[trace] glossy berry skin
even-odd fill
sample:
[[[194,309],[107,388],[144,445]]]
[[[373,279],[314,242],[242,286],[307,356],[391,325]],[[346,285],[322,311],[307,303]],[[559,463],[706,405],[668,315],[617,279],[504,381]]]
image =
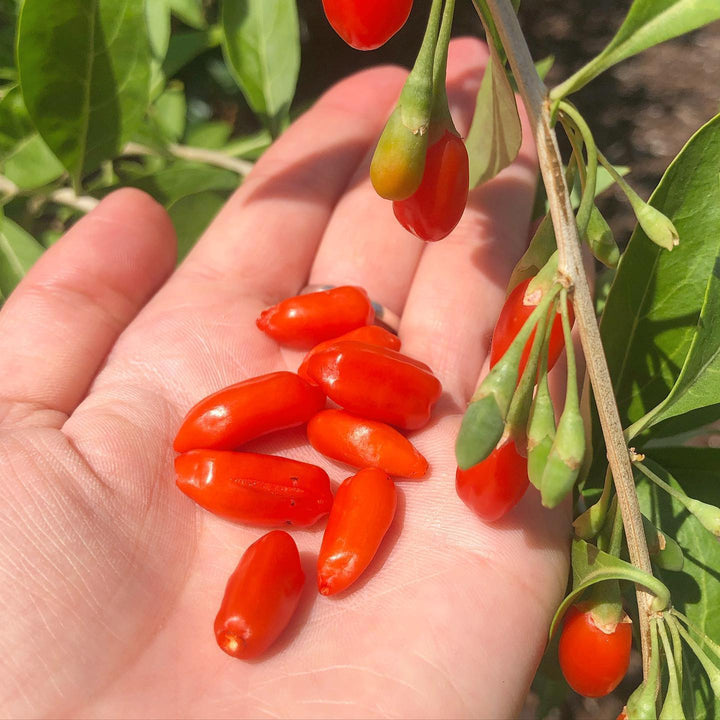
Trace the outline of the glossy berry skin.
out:
[[[332,595],[344,590],[357,580],[372,560],[393,520],[397,502],[394,484],[387,474],[376,468],[366,468],[344,481],[338,489],[323,538],[318,560],[318,589],[321,595]]]
[[[184,452],[194,449],[210,449],[229,450],[237,448],[248,441],[271,432],[299,425],[305,422],[325,406],[325,395],[317,386],[307,382],[294,373],[282,371],[252,378],[225,388],[209,396],[198,403],[188,412],[177,434],[173,446],[176,452]]]
[[[308,349],[320,342],[335,338],[352,330],[372,323],[374,318],[374,310],[366,292],[362,288],[351,286],[342,286],[327,290],[305,294],[288,298],[262,312],[256,322],[258,328],[282,345],[303,349]]]
[[[523,496],[528,486],[527,460],[518,453],[514,442],[510,441],[496,449],[483,461],[466,470],[456,469],[456,490],[458,495],[483,521],[492,522],[499,520],[515,506]]]
[[[315,353],[323,351],[329,347],[335,342],[346,340],[351,340],[389,349],[399,351],[401,347],[401,341],[397,336],[381,327],[374,325],[368,325],[351,331],[334,339],[320,343],[308,352],[298,370],[298,375],[308,382],[313,382],[307,373],[307,368],[309,360]]]
[[[559,663],[565,679],[574,690],[585,697],[600,697],[608,694],[614,690],[626,674],[629,665],[632,640],[632,626],[630,622],[620,622],[607,633],[595,623],[590,607],[581,603],[570,608],[566,614],[558,648]]]
[[[528,278],[515,287],[505,301],[493,333],[490,355],[490,367],[492,368],[502,357],[523,325],[534,309],[535,305],[524,305],[523,297],[532,278]],[[564,348],[564,338],[560,313],[556,312],[551,331],[548,352],[548,369],[552,368],[558,359]],[[533,330],[524,348],[519,368],[519,376],[522,374],[530,354],[535,331]],[[569,317],[571,325],[574,321],[572,306],[568,304]]]
[[[340,410],[329,409],[321,412],[312,418],[307,427],[307,434],[310,444],[319,452],[326,456],[359,468],[376,467],[393,476],[417,479],[425,476],[428,468],[427,460],[417,451],[406,437],[387,424],[361,418]]]
[[[461,138],[447,129],[442,136],[428,148],[422,181],[418,189],[408,199],[393,202],[393,211],[399,222],[410,232],[425,241],[437,241],[447,236],[456,226],[463,214],[467,201],[469,186],[469,166],[467,150]]]
[[[229,520],[258,526],[273,527],[292,525],[300,527],[310,526],[330,511],[333,500],[327,473],[317,466],[286,458],[255,453],[238,453],[209,450],[195,450],[179,455],[175,460],[176,484],[180,490],[208,511]]]
[[[341,38],[353,48],[364,51],[376,49],[385,43],[405,24],[412,7],[412,0],[323,0],[323,5],[327,19]]]
[[[424,426],[429,420],[432,408],[442,392],[441,384],[426,365],[392,350],[353,341],[339,341],[311,357],[307,367],[308,374],[333,401],[349,412],[362,417],[387,423],[403,429],[417,429]]]
[[[295,611],[303,590],[305,578],[296,544],[289,534],[279,529],[266,534],[250,546],[243,555],[236,569],[229,579],[222,602],[214,623],[214,630],[217,643],[224,652],[239,659],[253,659],[264,653],[284,630]]]

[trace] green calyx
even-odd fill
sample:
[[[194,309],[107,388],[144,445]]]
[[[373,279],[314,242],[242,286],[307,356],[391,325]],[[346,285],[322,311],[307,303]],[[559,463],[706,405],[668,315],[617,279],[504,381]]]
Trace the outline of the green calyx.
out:
[[[541,316],[536,328],[529,357],[512,398],[505,422],[505,428],[503,437],[513,438],[517,447],[526,447],[527,441],[526,432],[537,374],[538,362],[542,348],[546,345],[546,322],[547,316]]]
[[[645,476],[678,501],[698,520],[702,526],[716,537],[720,538],[720,509],[713,505],[691,498],[683,492],[675,488],[660,477],[660,473],[669,479],[674,480],[670,474],[651,460],[647,459],[643,462],[636,462],[635,465]]]
[[[586,233],[587,240],[591,251],[595,258],[608,267],[613,268],[617,267],[620,256],[620,252],[611,229],[605,219],[594,204],[591,210]]]
[[[488,395],[470,403],[463,418],[455,448],[458,467],[462,470],[466,470],[485,459],[492,452],[502,435],[504,427],[504,415],[494,395]]]
[[[706,529],[716,537],[720,538],[720,509],[713,505],[708,504],[688,497],[684,504],[688,510],[703,526]]]
[[[603,155],[599,153],[599,161],[605,167],[626,196],[641,227],[651,241],[661,247],[669,251],[679,244],[679,235],[672,221],[660,211],[642,200]]]
[[[523,350],[539,319],[545,315],[560,289],[558,285],[546,294],[530,315],[503,356],[478,387],[464,416],[456,443],[456,455],[459,467],[465,470],[482,461],[491,453],[502,436],[511,401],[517,384],[519,366]]]
[[[590,540],[597,536],[602,529],[606,519],[612,490],[612,476],[609,466],[606,472],[602,494],[596,503],[591,506],[574,520],[573,525],[576,536],[586,540]]]
[[[433,0],[430,15],[420,50],[413,68],[407,78],[396,107],[390,117],[380,137],[371,163],[370,176],[374,188],[381,197],[392,200],[402,200],[411,196],[418,188],[422,180],[429,137],[429,131],[434,101],[433,69],[441,18],[442,0]]]
[[[567,304],[567,291],[563,289],[560,303],[567,358],[567,385],[564,409],[559,421],[557,430],[540,483],[542,502],[545,507],[552,508],[557,506],[571,490],[577,479],[584,459],[586,443],[584,425],[579,406],[574,351],[572,342]]]
[[[531,405],[527,431],[528,474],[531,483],[540,491],[542,477],[556,433],[556,424],[554,408],[549,390],[547,370],[548,347],[550,333],[546,332],[540,356],[540,370],[536,393]]]
[[[382,197],[389,200],[403,200],[411,196],[419,187],[423,177],[428,140],[428,132],[414,133],[403,123],[401,109],[399,105],[392,113],[380,138],[371,162],[370,177],[375,191]]]
[[[613,630],[618,623],[630,621],[622,607],[619,583],[615,578],[598,583],[589,590],[587,603],[588,610],[597,626]]]
[[[660,669],[658,640],[657,619],[652,617],[650,621],[651,633],[650,665],[647,677],[635,691],[629,697],[626,706],[627,720],[657,720],[656,699],[658,687]]]
[[[643,515],[642,517],[645,536],[649,554],[653,563],[659,567],[671,571],[678,571],[682,570],[684,563],[684,556],[681,548],[675,540],[658,529],[653,524],[648,518]]]
[[[685,720],[684,710],[682,706],[681,697],[678,679],[678,673],[682,671],[676,667],[674,654],[671,650],[670,643],[664,621],[660,621],[659,626],[660,636],[662,643],[668,669],[669,680],[667,693],[659,715],[659,720]]]

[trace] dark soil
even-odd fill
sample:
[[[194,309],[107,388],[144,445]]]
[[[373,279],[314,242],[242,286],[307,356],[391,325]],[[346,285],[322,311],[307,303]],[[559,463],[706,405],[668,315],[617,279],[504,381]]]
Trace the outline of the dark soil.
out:
[[[572,98],[592,127],[598,145],[613,163],[632,167],[630,181],[642,197],[648,197],[672,159],[696,130],[720,110],[720,74],[717,67],[720,54],[720,22],[690,34],[668,42],[620,64],[598,78]],[[621,23],[630,4],[629,0],[522,0],[520,18],[534,58],[554,55],[555,64],[547,80],[548,84],[555,84],[583,65],[605,46]],[[426,2],[417,1],[409,22],[386,46],[372,53],[357,52],[346,46],[335,34],[325,21],[320,2],[301,2],[304,46],[298,100],[308,102],[334,81],[360,68],[383,63],[412,64],[424,26]],[[620,191],[610,190],[599,204],[620,241],[626,239],[636,223]],[[478,34],[481,26],[469,1],[457,5],[454,35]]]

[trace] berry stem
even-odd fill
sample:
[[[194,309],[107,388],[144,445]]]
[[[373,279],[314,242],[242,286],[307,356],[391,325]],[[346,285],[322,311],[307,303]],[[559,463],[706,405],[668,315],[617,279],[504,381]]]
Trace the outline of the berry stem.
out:
[[[630,460],[595,313],[594,303],[583,267],[579,237],[555,134],[552,127],[550,102],[547,89],[537,73],[529,50],[510,0],[487,0],[491,12],[506,52],[534,131],[542,175],[546,186],[559,252],[559,269],[574,286],[573,301],[588,371],[593,389],[624,524],[631,562],[646,573],[652,572]],[[649,610],[652,599],[643,588],[638,587],[637,592],[644,675],[648,674],[650,659],[650,637]]]

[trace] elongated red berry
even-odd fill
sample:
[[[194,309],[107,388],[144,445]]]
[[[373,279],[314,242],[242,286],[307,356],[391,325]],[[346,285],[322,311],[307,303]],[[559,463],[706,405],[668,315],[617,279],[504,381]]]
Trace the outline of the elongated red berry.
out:
[[[486,459],[466,470],[456,469],[456,491],[459,496],[479,517],[487,522],[497,521],[508,512],[520,501],[528,486],[527,460],[518,453],[514,442],[510,441],[492,452]]]
[[[400,223],[409,231],[424,241],[437,241],[447,236],[456,226],[463,214],[467,201],[469,186],[469,167],[467,150],[462,138],[446,129],[442,136],[428,148],[423,176],[420,186],[408,199],[393,202],[394,214]]]
[[[604,628],[596,621],[591,607],[581,603],[571,607],[566,614],[558,648],[558,656],[561,669],[568,684],[578,693],[586,697],[600,697],[608,694],[614,690],[626,674],[629,664],[632,641],[632,627],[628,617],[623,621]]]
[[[267,650],[287,626],[296,608],[303,590],[305,578],[296,544],[289,534],[279,529],[265,534],[247,549],[229,580],[214,625],[216,640],[220,648],[229,655],[241,659],[255,658]]]

